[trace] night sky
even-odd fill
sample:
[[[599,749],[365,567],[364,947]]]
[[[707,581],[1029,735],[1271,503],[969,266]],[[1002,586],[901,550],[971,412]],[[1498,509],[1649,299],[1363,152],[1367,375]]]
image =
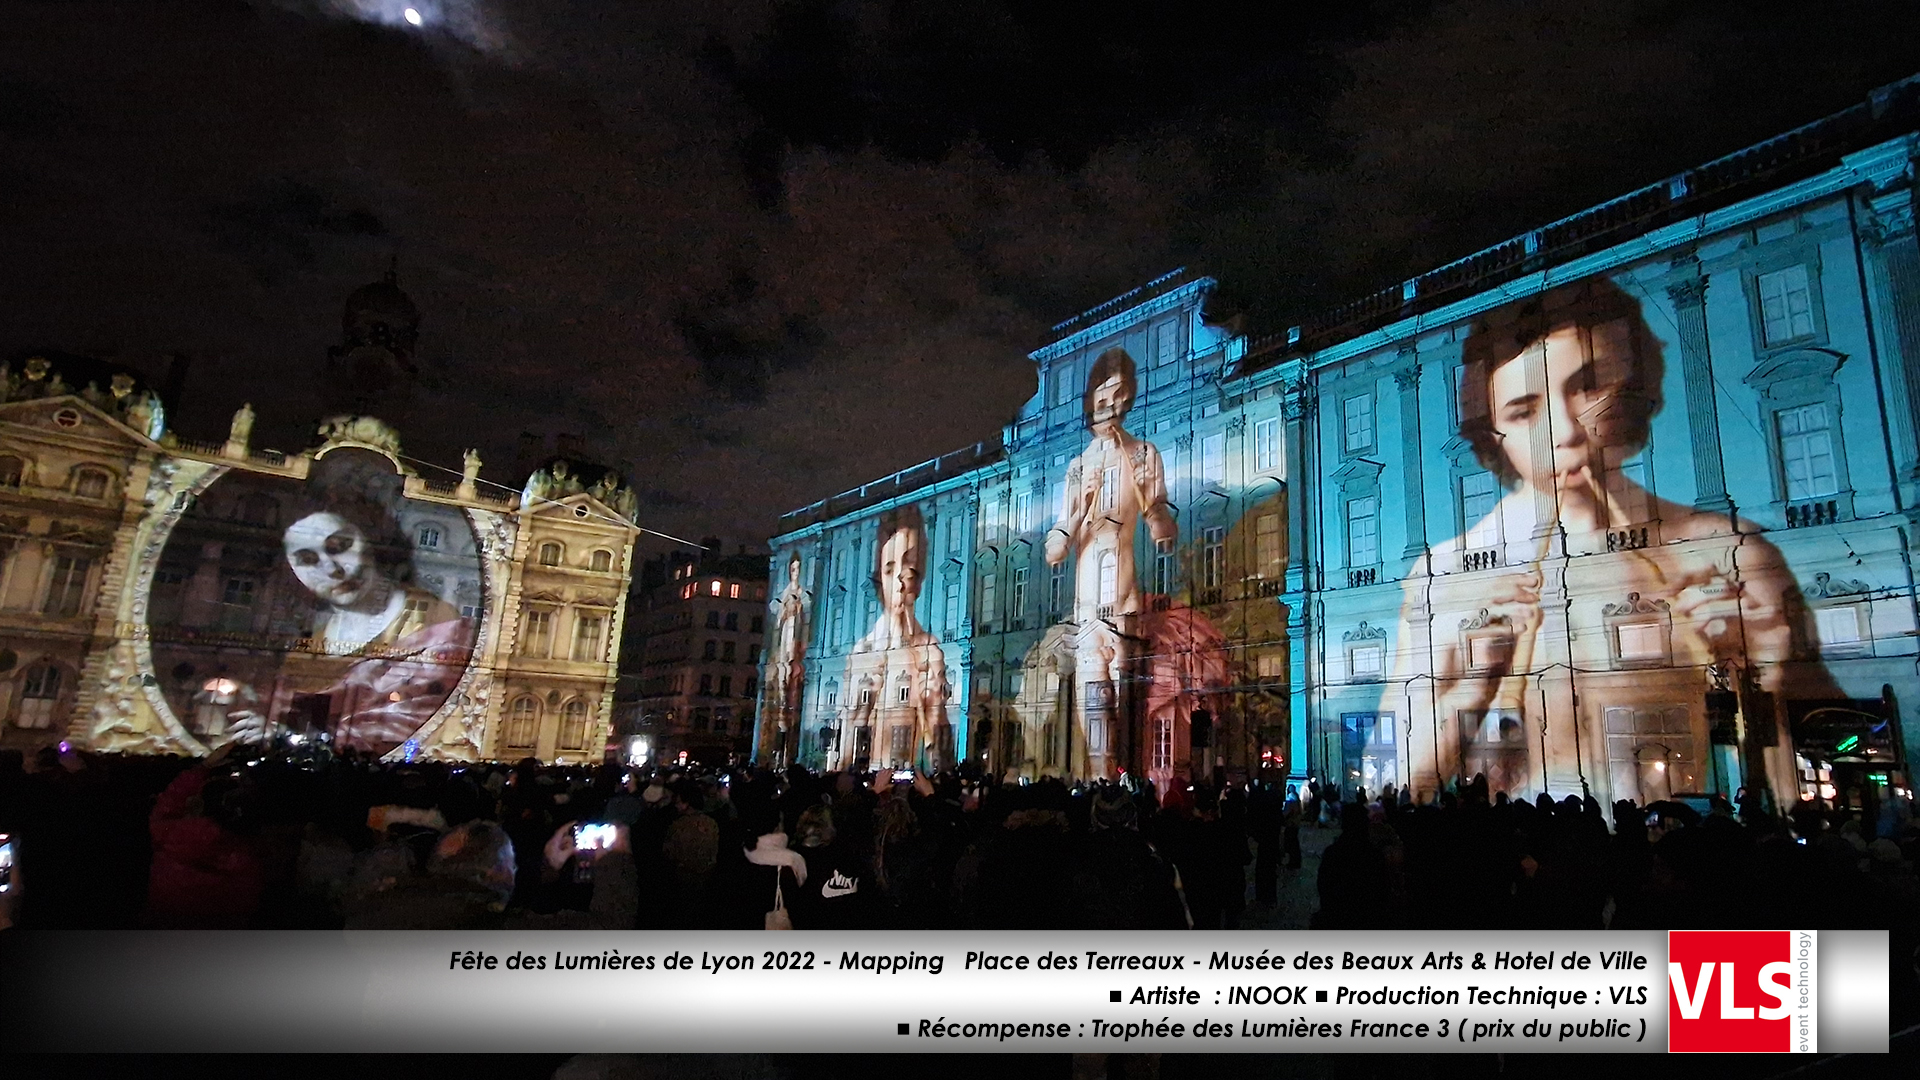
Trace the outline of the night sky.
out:
[[[400,283],[421,307],[422,415],[401,432],[408,453],[457,467],[462,447],[480,447],[488,479],[510,483],[519,433],[576,433],[642,491],[642,525],[679,535],[763,541],[782,512],[992,435],[1034,388],[1029,352],[1052,324],[1181,264],[1221,278],[1220,310],[1265,331],[1861,100],[1869,89],[1920,70],[1920,5],[1908,0],[1321,0],[1275,3],[983,0],[884,3],[855,0],[414,0],[425,26],[406,26],[402,0],[166,0],[112,3],[7,0],[0,29],[0,356],[47,348],[108,357],[159,374],[170,352],[194,358],[177,429],[216,439],[242,399],[259,409],[255,444],[293,450],[310,442],[326,348],[338,341],[341,301],[398,257]]]

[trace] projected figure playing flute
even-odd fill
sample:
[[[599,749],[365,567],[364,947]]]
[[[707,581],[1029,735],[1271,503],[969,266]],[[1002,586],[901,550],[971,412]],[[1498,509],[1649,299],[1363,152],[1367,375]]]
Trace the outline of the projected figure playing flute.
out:
[[[1140,523],[1144,521],[1152,544],[1175,542],[1179,531],[1169,503],[1161,455],[1152,442],[1131,435],[1122,425],[1138,389],[1134,360],[1118,346],[1102,353],[1090,370],[1083,400],[1083,418],[1092,438],[1087,448],[1069,464],[1059,521],[1046,537],[1046,562],[1056,566],[1072,555],[1075,561],[1073,621],[1077,625],[1074,712],[1079,733],[1070,765],[1077,775],[1105,775],[1110,732],[1090,731],[1090,723],[1103,723],[1113,714],[1088,698],[1097,685],[1116,695],[1134,652],[1129,643],[1140,639],[1139,617],[1146,609],[1137,571],[1135,550]]]
[[[1751,523],[1658,498],[1644,488],[1641,455],[1662,402],[1663,350],[1633,299],[1608,280],[1595,278],[1492,313],[1476,326],[1464,346],[1459,431],[1492,479],[1468,477],[1489,504],[1468,505],[1467,532],[1433,548],[1410,572],[1395,650],[1395,673],[1378,711],[1404,717],[1415,699],[1411,681],[1431,674],[1434,712],[1414,733],[1406,782],[1429,792],[1452,777],[1486,773],[1491,791],[1532,791],[1613,768],[1611,796],[1642,801],[1700,787],[1702,743],[1681,703],[1701,701],[1707,664],[1728,663],[1751,668],[1760,689],[1780,688],[1804,613],[1795,583],[1780,554]],[[1823,668],[1797,664],[1794,691],[1808,695],[1831,691]],[[1614,760],[1626,741],[1663,755],[1636,774],[1637,759]],[[1576,713],[1568,672],[1578,672],[1584,721]],[[1649,736],[1642,720],[1653,709],[1667,710]],[[1544,688],[1556,675],[1568,687],[1561,697]],[[1594,721],[1602,707],[1615,714],[1604,727]],[[1606,672],[1637,669],[1606,683]],[[1617,732],[1628,715],[1639,729]]]

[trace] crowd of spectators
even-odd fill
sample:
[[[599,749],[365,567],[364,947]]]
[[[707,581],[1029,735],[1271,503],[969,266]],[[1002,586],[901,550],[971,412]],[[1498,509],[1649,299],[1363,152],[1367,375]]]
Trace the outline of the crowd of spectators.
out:
[[[1920,919],[1919,830],[1904,799],[1845,815],[1803,808],[1789,819],[1717,799],[1705,814],[1679,803],[1603,808],[1591,798],[1512,800],[1477,780],[1458,782],[1429,806],[1389,789],[1370,795],[1311,784],[1301,793],[1274,781],[1154,790],[1147,784],[998,783],[967,772],[911,775],[683,769],[557,768],[533,763],[460,765],[217,755],[211,759],[97,756],[48,749],[27,768],[17,752],[0,751],[0,830],[16,837],[18,890],[0,920],[47,928],[691,928],[1232,929],[1301,874],[1317,874],[1316,928],[1884,927]],[[603,850],[576,851],[576,826],[602,824]],[[1302,829],[1327,837],[1316,868],[1303,857]]]

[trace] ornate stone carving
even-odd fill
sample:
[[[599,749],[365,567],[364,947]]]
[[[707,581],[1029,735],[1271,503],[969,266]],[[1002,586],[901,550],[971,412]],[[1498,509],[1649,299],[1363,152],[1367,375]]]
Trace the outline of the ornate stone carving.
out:
[[[1231,417],[1225,425],[1226,432],[1231,435],[1239,435],[1243,434],[1247,425],[1247,418],[1244,414]]]
[[[1603,605],[1602,614],[1608,617],[1648,614],[1668,614],[1670,606],[1666,600],[1646,600],[1637,592],[1631,592],[1623,603]]]
[[[1834,579],[1830,573],[1820,572],[1815,574],[1813,584],[1805,591],[1808,598],[1829,599],[1870,594],[1875,591],[1871,585],[1856,579]]]
[[[377,450],[397,457],[401,453],[399,437],[395,430],[375,417],[341,415],[324,420],[318,430],[325,449],[337,446],[358,446]]]
[[[1504,614],[1498,615],[1491,614],[1489,609],[1482,608],[1476,615],[1460,621],[1460,630],[1465,631],[1471,631],[1485,629],[1491,626],[1509,626],[1512,620]]]
[[[1422,373],[1421,365],[1414,363],[1395,372],[1394,377],[1397,388],[1404,393],[1411,393],[1417,391]]]
[[[1187,432],[1175,436],[1174,441],[1176,448],[1183,452],[1190,452],[1193,444],[1194,438],[1192,432]]]
[[[1703,275],[1682,280],[1669,285],[1667,291],[1670,300],[1678,307],[1698,306],[1704,304],[1708,286],[1708,279]]]
[[[1351,642],[1384,639],[1387,635],[1384,628],[1370,625],[1366,620],[1362,620],[1356,629],[1344,632],[1342,636],[1342,642]]]

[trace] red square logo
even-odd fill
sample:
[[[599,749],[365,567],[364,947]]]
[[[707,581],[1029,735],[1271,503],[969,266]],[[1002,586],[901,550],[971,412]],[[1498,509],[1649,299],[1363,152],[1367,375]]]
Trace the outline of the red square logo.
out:
[[[1811,1051],[1815,1045],[1813,980],[1815,934],[1810,931],[1670,931],[1669,936],[1669,1050],[1676,1052],[1780,1052]]]

